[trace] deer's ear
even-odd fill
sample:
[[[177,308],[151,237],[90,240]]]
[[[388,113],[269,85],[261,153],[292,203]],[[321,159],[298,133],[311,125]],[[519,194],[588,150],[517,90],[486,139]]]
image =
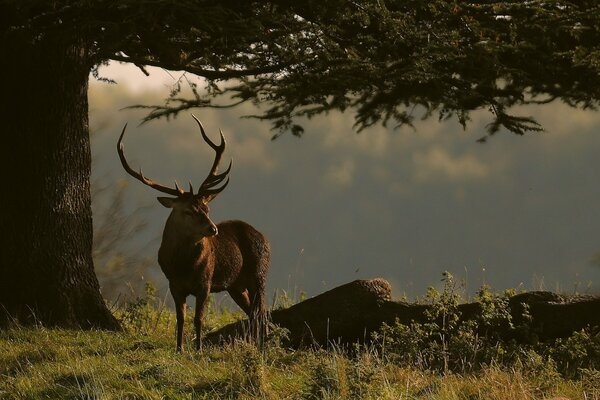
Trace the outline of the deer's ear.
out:
[[[175,198],[165,197],[157,197],[157,199],[160,203],[162,205],[167,208],[172,208],[176,199]]]

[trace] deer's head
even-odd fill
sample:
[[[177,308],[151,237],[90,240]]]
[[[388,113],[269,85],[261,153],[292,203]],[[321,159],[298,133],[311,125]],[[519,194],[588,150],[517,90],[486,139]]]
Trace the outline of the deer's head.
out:
[[[231,160],[228,167],[222,174],[217,172],[226,144],[223,134],[220,130],[221,143],[217,145],[208,138],[202,124],[193,114],[192,116],[198,124],[202,136],[209,146],[215,150],[215,158],[211,169],[208,175],[195,193],[190,181],[189,191],[182,190],[176,183],[174,188],[162,185],[144,176],[142,170],[137,172],[130,167],[124,155],[124,146],[122,141],[127,127],[127,123],[123,129],[117,144],[118,155],[124,168],[129,174],[143,183],[159,191],[170,195],[172,197],[158,197],[158,201],[164,206],[172,209],[169,220],[181,233],[194,236],[213,236],[218,234],[217,226],[210,220],[208,204],[229,184],[228,175],[231,169],[232,164]]]

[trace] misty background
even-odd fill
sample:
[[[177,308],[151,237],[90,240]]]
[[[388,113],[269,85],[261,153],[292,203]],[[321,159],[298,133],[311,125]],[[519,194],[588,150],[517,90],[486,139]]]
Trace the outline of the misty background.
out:
[[[600,134],[600,112],[576,110],[555,101],[551,105],[514,109],[515,114],[534,116],[547,132],[520,137],[502,131],[484,144],[475,143],[483,135],[490,116],[487,111],[474,112],[466,130],[455,120],[440,122],[434,117],[397,130],[376,126],[356,134],[352,113],[335,113],[301,121],[306,133],[301,139],[285,134],[273,142],[269,123],[239,117],[259,112],[250,104],[230,109],[197,109],[192,112],[203,122],[209,136],[215,141],[221,128],[228,142],[223,164],[234,158],[230,186],[211,203],[211,218],[216,222],[228,219],[243,219],[267,235],[271,242],[272,257],[267,296],[280,288],[296,299],[302,290],[310,296],[356,279],[383,277],[392,284],[395,296],[414,297],[424,295],[427,286],[439,286],[444,270],[463,280],[470,294],[485,282],[497,290],[511,288],[600,293],[600,266],[593,262],[600,249]],[[149,78],[134,66],[114,64],[100,69],[101,75],[119,82],[112,85],[91,79],[89,93],[92,138],[95,229],[108,219],[111,226],[125,220],[124,240],[106,244],[95,264],[104,292],[112,297],[149,279],[165,294],[168,286],[156,260],[164,223],[170,211],[154,200],[159,193],[128,176],[117,159],[116,142],[125,121],[130,123],[124,140],[126,157],[134,170],[142,167],[145,175],[164,184],[186,186],[189,179],[197,186],[208,173],[214,154],[202,139],[189,111],[170,121],[160,120],[137,126],[147,110],[119,110],[134,104],[162,104],[180,73],[149,68]]]

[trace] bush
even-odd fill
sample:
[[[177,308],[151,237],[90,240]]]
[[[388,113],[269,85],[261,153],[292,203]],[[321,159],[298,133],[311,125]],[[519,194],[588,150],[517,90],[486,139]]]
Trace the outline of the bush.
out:
[[[549,380],[554,374],[559,373],[565,377],[580,379],[585,371],[597,371],[600,367],[600,332],[592,333],[589,329],[578,332],[566,339],[558,339],[542,343],[535,341],[531,344],[518,344],[512,340],[505,340],[499,333],[511,331],[526,334],[526,327],[513,326],[509,305],[509,298],[514,295],[515,291],[506,291],[500,294],[495,294],[485,285],[477,293],[476,300],[480,307],[480,311],[475,318],[466,320],[462,318],[458,307],[460,299],[455,282],[451,274],[445,272],[443,279],[444,285],[441,293],[430,287],[424,300],[430,307],[425,314],[426,320],[422,323],[412,322],[407,325],[396,321],[393,325],[384,324],[381,330],[373,335],[373,339],[380,353],[390,361],[401,366],[432,370],[438,372],[471,373],[479,371],[490,364],[512,369],[515,364],[524,370],[535,371],[541,376],[547,376]],[[593,382],[596,375],[585,372]],[[527,319],[527,310],[525,306],[523,318]]]

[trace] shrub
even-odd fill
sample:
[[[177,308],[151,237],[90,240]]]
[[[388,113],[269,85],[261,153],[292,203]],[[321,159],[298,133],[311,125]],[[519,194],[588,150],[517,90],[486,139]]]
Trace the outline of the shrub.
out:
[[[538,375],[546,377],[549,382],[555,374],[559,373],[568,378],[581,378],[584,370],[593,382],[595,375],[586,371],[597,371],[600,367],[600,333],[591,333],[590,329],[577,332],[568,338],[542,342],[532,340],[532,344],[518,344],[513,340],[507,340],[501,333],[514,332],[527,335],[527,326],[513,326],[508,299],[516,293],[511,290],[496,295],[485,285],[477,293],[476,300],[480,308],[475,318],[468,319],[462,318],[458,305],[460,300],[455,282],[451,274],[445,272],[443,279],[444,284],[441,293],[430,287],[423,301],[430,306],[425,313],[425,321],[406,324],[396,321],[393,325],[384,324],[381,331],[373,334],[373,340],[378,350],[385,358],[398,365],[442,372],[470,373],[476,372],[489,365],[496,365],[511,369],[515,364],[524,371],[537,371]],[[523,318],[526,322],[528,310],[525,306]]]

